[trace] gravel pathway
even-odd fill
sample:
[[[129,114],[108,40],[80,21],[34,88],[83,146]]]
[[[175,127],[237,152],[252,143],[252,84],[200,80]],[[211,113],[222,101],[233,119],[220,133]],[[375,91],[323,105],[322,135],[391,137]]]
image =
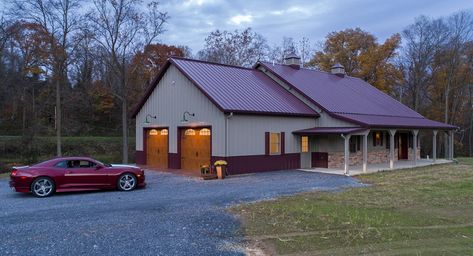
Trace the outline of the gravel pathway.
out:
[[[362,186],[356,179],[348,177],[291,170],[275,172],[234,176],[224,180],[203,181],[199,179],[152,171],[146,172],[148,188],[127,192],[111,191],[57,194],[48,198],[36,198],[30,195],[11,192],[8,186],[8,179],[0,179],[0,255],[168,255],[242,255],[243,253],[238,245],[241,238],[237,233],[239,225],[238,220],[225,212],[225,207],[240,203],[267,199],[312,190],[334,190],[350,186]]]

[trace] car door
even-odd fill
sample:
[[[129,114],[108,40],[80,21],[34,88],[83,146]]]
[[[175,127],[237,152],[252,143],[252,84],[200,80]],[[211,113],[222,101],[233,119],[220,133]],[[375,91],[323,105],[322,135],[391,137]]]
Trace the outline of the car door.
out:
[[[107,173],[102,172],[96,168],[97,164],[91,161],[82,159],[78,159],[76,160],[70,160],[64,176],[65,178],[66,187],[73,188],[82,189],[80,188],[86,189],[99,188],[107,185]]]

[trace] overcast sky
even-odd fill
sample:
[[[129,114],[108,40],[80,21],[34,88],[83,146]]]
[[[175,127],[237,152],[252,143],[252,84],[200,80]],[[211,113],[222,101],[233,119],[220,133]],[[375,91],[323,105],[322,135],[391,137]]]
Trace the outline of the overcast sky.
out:
[[[163,36],[162,42],[167,44],[186,45],[192,48],[194,54],[203,47],[205,37],[212,31],[217,29],[226,30],[243,29],[247,27],[252,27],[254,31],[263,35],[268,41],[270,45],[280,44],[284,36],[292,37],[298,39],[304,36],[309,38],[312,44],[321,41],[329,32],[350,28],[359,27],[375,35],[382,41],[394,33],[400,32],[408,25],[414,22],[415,18],[421,15],[436,17],[447,16],[457,11],[466,9],[473,10],[473,0],[359,0],[355,1],[341,0],[282,0],[278,1],[260,0],[161,0],[161,4],[171,17],[167,25],[167,31]]]

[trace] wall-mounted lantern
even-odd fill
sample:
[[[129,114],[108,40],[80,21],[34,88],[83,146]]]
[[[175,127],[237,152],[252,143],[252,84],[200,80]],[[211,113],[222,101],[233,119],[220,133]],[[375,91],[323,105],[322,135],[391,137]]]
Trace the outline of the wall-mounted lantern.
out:
[[[156,119],[158,117],[156,115],[154,116],[150,114],[147,114],[146,119],[145,117],[145,122],[143,123],[148,124],[152,123],[147,119],[150,118]]]
[[[187,117],[190,116],[194,117],[195,115],[195,113],[190,113],[189,111],[185,111],[183,114],[183,116],[181,122],[183,123],[187,123],[188,121]]]

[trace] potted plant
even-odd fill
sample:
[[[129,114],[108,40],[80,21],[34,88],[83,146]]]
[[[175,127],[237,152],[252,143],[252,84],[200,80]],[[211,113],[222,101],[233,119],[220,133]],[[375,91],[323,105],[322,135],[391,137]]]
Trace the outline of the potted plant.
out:
[[[224,179],[226,175],[226,171],[227,163],[225,160],[219,160],[215,162],[214,165],[216,169],[217,177],[220,179]]]
[[[210,167],[207,165],[201,165],[200,169],[201,171],[201,176],[204,180],[215,179],[217,178],[217,176],[214,171],[212,171]]]

